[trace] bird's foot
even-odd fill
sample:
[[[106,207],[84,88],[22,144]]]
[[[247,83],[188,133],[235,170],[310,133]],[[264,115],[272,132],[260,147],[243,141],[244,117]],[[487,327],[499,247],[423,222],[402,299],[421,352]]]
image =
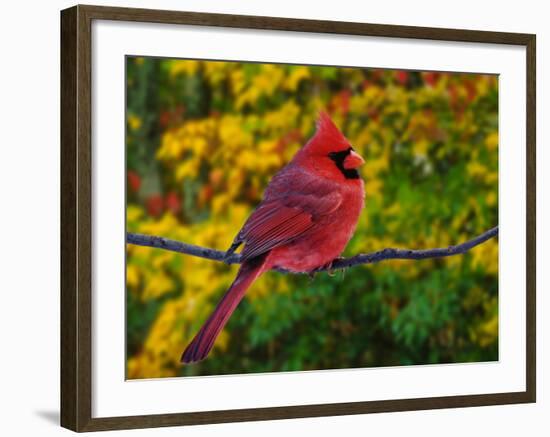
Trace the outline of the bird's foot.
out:
[[[311,275],[313,275],[318,272],[325,271],[327,271],[328,276],[334,277],[336,273],[334,269],[332,267],[334,263],[343,259],[342,257],[337,257],[331,261],[315,269],[311,272],[310,273],[310,277],[314,277]]]
[[[339,262],[340,261],[344,260],[346,258],[341,257],[337,257],[331,262],[331,266]],[[345,275],[345,273],[348,267],[342,267],[337,269],[342,272],[343,278]]]

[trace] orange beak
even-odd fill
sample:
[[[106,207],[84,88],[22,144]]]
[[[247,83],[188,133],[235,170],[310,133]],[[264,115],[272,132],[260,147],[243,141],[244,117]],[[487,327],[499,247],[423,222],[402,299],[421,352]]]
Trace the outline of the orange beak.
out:
[[[355,169],[359,167],[364,164],[364,160],[359,154],[352,150],[348,156],[344,159],[343,166],[346,169]]]

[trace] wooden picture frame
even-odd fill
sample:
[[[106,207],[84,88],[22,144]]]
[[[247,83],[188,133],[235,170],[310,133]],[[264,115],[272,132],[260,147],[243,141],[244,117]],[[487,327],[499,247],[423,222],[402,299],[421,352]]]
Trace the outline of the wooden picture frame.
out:
[[[87,6],[76,6],[61,11],[61,425],[77,432],[152,427],[358,414],[535,402],[536,397],[535,240],[536,201],[535,196],[535,113],[536,109],[535,94],[536,84],[535,71],[536,35],[526,34],[341,22],[265,17]],[[91,85],[92,41],[91,28],[94,20],[160,23],[267,30],[434,40],[441,41],[485,43],[522,46],[526,48],[526,130],[527,184],[526,287],[526,391],[517,392],[357,402],[163,414],[92,418],[92,210],[92,150],[91,146],[92,128],[91,120],[92,94]]]

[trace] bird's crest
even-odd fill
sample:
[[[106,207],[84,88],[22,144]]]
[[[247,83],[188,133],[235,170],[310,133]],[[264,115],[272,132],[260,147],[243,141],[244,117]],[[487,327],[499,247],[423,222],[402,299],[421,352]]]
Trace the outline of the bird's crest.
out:
[[[321,132],[323,133],[330,134],[341,133],[337,127],[332,120],[326,111],[320,111],[317,119],[316,124],[317,132]]]
[[[318,148],[318,146],[330,148],[332,152],[341,149],[347,149],[349,146],[349,142],[343,134],[338,128],[327,113],[324,111],[320,111],[316,124],[316,132],[314,138]]]

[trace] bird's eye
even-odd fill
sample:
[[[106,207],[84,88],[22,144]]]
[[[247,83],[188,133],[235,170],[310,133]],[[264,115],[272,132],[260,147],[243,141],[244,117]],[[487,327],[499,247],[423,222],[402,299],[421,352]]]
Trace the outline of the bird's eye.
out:
[[[330,159],[335,160],[340,160],[344,158],[348,155],[354,150],[351,146],[346,150],[335,152],[331,152],[327,155]]]

